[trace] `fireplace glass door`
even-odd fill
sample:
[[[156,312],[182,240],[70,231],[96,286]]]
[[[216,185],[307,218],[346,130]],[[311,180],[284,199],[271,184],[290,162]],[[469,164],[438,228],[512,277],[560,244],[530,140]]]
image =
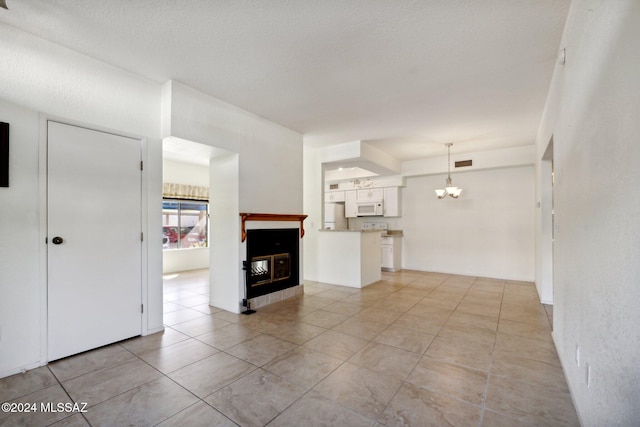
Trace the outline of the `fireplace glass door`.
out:
[[[288,279],[291,273],[290,268],[290,255],[288,254],[282,254],[254,257],[251,261],[251,266],[252,286],[257,286],[276,281]]]
[[[247,231],[247,257],[248,261],[246,291],[247,299],[295,286],[299,284],[299,238],[298,229],[255,229]]]

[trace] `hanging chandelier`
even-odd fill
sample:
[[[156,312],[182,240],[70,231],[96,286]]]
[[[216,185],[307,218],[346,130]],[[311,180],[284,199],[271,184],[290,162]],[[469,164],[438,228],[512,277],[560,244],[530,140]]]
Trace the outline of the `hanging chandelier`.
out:
[[[446,143],[448,150],[448,176],[446,180],[446,184],[444,189],[436,189],[435,192],[437,195],[438,199],[441,199],[448,195],[453,198],[457,199],[461,195],[462,189],[457,187],[453,185],[450,173],[450,148],[454,143]]]

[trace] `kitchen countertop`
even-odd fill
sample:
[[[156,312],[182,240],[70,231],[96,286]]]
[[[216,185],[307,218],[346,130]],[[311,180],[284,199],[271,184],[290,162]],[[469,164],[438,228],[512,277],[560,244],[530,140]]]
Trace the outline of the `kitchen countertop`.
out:
[[[337,230],[325,229],[321,229],[318,231],[325,232],[356,232],[360,233],[377,232],[381,232],[385,230],[361,230],[349,229]]]
[[[404,230],[383,230],[382,238],[383,237],[402,237],[404,236],[403,231]]]
[[[370,229],[365,230],[349,229],[336,230],[326,229],[321,229],[318,231],[325,232],[358,232],[362,233],[375,232],[381,232],[381,237],[403,237],[404,235],[402,230],[392,230]]]

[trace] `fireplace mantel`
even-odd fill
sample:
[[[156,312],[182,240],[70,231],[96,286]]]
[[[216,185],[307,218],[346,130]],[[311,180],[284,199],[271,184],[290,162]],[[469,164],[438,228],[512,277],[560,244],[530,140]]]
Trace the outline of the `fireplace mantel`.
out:
[[[299,221],[300,225],[300,239],[304,236],[303,220],[307,218],[307,215],[297,214],[280,214],[258,213],[240,213],[241,219],[241,242],[244,242],[246,239],[246,234],[245,221]]]

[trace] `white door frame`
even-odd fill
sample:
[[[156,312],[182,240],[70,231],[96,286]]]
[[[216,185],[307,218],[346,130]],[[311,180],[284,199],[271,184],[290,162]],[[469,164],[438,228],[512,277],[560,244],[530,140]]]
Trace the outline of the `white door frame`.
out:
[[[39,219],[39,240],[40,248],[39,252],[40,300],[40,362],[42,366],[48,363],[48,303],[47,299],[48,289],[48,266],[47,247],[45,243],[48,233],[48,223],[47,182],[48,174],[47,165],[48,131],[47,122],[51,121],[84,128],[139,140],[141,141],[141,153],[143,161],[148,158],[148,151],[147,138],[142,136],[94,125],[46,114],[40,114],[39,151],[39,189],[38,193],[40,218]],[[141,300],[144,307],[141,323],[140,335],[146,335],[148,330],[148,244],[149,240],[148,219],[148,168],[144,166],[141,177],[141,225],[144,238],[141,247]]]

